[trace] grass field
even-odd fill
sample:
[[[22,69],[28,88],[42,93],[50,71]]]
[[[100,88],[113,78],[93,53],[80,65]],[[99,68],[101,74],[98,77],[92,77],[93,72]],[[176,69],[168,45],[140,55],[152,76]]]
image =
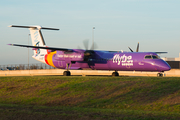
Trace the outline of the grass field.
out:
[[[180,78],[170,78],[166,77],[162,78],[152,77],[106,77],[85,76],[87,77],[75,76],[66,77],[62,76],[33,76],[29,77],[0,77],[0,113],[1,119],[60,119],[164,119],[180,119]]]

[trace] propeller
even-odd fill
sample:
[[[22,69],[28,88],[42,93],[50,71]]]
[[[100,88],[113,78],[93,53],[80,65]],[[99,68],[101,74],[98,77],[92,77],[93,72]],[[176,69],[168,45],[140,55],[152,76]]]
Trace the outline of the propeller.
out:
[[[138,41],[136,52],[139,52],[139,43]],[[129,48],[131,52],[135,52],[129,47],[127,48]]]
[[[83,42],[83,44],[85,48],[86,51],[91,51],[95,49],[97,49],[97,44],[95,43],[94,42],[90,48],[89,50],[89,39],[85,39]]]
[[[94,49],[97,49],[97,47],[96,43],[92,44],[92,45],[89,50],[89,40],[87,39],[86,38],[83,42],[83,43],[85,50],[84,54],[85,58],[83,59],[87,60],[90,56],[92,56],[94,52]],[[82,49],[79,47],[78,45],[78,49]]]
[[[139,43],[138,41],[136,52],[139,52]],[[166,52],[154,52],[157,54],[164,54],[168,52]],[[129,48],[131,52],[135,52],[129,47],[127,48]]]

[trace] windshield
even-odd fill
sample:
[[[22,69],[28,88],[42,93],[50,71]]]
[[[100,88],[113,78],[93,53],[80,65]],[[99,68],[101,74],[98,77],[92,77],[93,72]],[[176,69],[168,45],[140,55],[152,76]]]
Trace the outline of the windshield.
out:
[[[160,59],[160,57],[156,55],[147,55],[146,54],[145,59]]]

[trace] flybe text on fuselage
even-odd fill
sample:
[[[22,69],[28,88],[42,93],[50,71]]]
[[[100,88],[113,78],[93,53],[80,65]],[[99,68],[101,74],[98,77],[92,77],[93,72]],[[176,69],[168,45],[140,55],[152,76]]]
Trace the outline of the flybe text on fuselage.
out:
[[[125,54],[121,56],[119,55],[121,54],[115,54],[113,57],[113,63],[117,63],[117,65],[128,66],[133,66],[133,62],[132,57],[131,55],[127,56]]]

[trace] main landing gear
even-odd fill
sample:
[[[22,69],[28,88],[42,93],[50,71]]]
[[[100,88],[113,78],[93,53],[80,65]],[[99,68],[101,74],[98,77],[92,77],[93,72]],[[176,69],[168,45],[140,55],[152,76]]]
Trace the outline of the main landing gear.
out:
[[[119,73],[116,71],[112,73],[112,76],[119,76]]]
[[[65,71],[63,72],[63,76],[71,76],[71,72],[69,70],[71,66],[71,64],[67,63],[66,64],[67,71]]]
[[[69,71],[64,71],[63,74],[63,76],[71,76],[71,72]]]
[[[157,77],[163,77],[164,76],[163,73],[157,73]]]

